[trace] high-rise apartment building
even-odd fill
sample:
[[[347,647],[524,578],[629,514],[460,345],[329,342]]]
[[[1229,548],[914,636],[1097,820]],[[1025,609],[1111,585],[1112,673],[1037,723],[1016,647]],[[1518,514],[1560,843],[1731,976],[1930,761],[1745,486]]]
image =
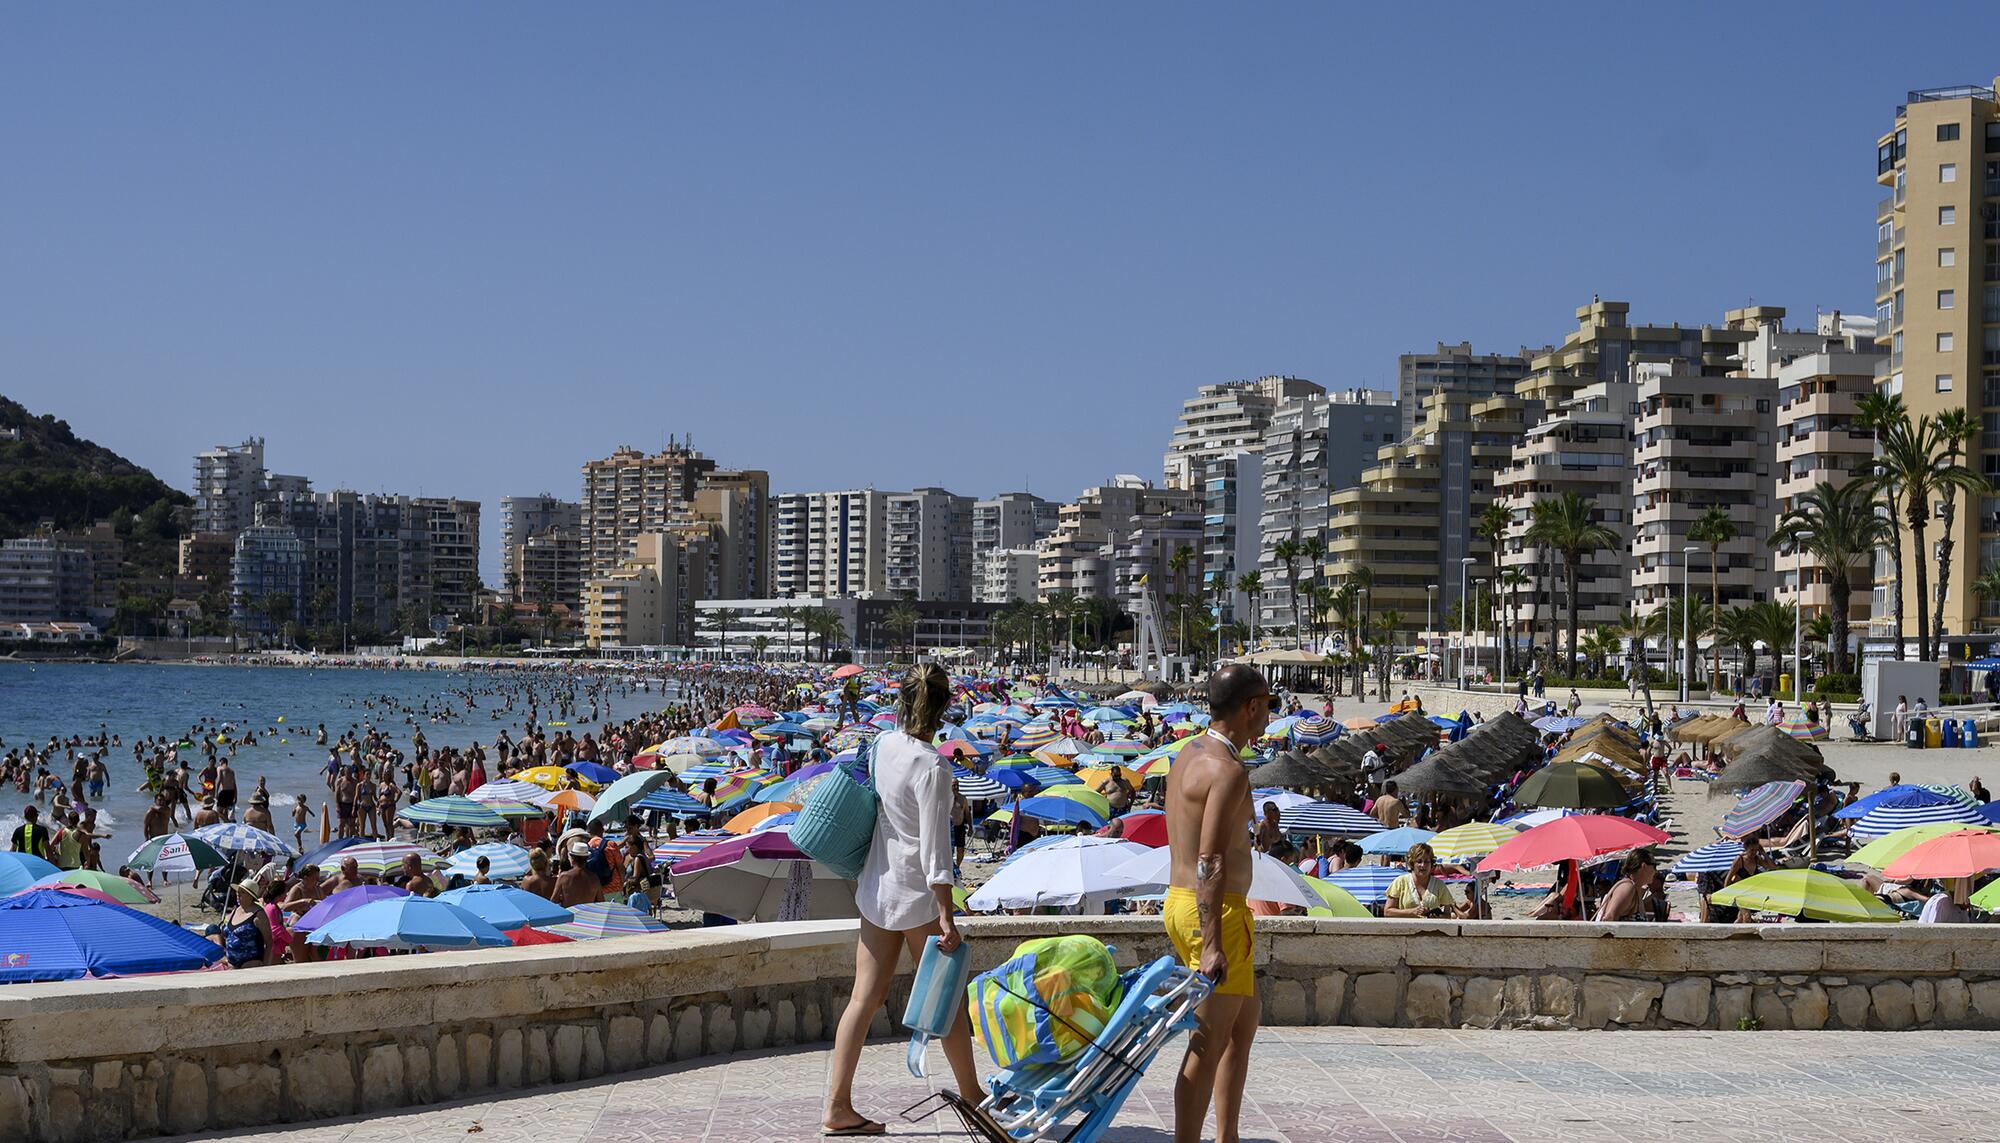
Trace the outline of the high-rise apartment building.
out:
[[[510,603],[562,605],[574,612],[581,606],[585,555],[582,505],[544,493],[533,496],[502,497],[501,502],[502,519],[503,591]]]
[[[92,606],[94,571],[92,554],[86,549],[48,536],[10,539],[0,543],[0,624],[26,623],[80,622],[94,619]]]
[[[424,518],[427,530],[426,541],[429,563],[431,607],[434,613],[456,618],[471,616],[480,585],[479,568],[480,502],[438,497],[416,497],[410,501],[413,510]]]
[[[972,593],[972,499],[935,487],[922,487],[907,493],[889,493],[886,509],[886,586],[890,594],[921,600],[970,601]]]
[[[1876,308],[1878,335],[1890,354],[1881,369],[1881,391],[1900,395],[1913,418],[1961,409],[1982,420],[1984,431],[1969,466],[1991,478],[2000,478],[2000,79],[1989,85],[1968,85],[1911,91],[1896,112],[1891,130],[1878,139],[1877,181],[1891,192],[1877,203]],[[1982,617],[1982,603],[1970,587],[1983,569],[2000,561],[2000,494],[1989,494],[1961,507],[1954,520],[1950,583],[1943,616],[1946,633],[1968,634]],[[1907,634],[1915,635],[1917,608],[1933,606],[1913,589],[1902,593]],[[1905,530],[1903,564],[1934,559],[1933,552],[1913,550],[1914,538]],[[1895,619],[1887,609],[1876,611],[1877,635],[1891,634]],[[1940,520],[1925,535],[1927,546],[1940,540]],[[1985,615],[2000,615],[2000,601],[1987,600]]]
[[[657,646],[687,643],[686,605],[681,590],[678,545],[671,535],[654,531],[634,538],[629,555],[613,570],[588,582],[584,592],[584,624],[586,640],[590,647],[621,646]]]
[[[305,588],[306,548],[292,527],[277,525],[256,525],[237,532],[232,568],[231,622],[239,628],[266,635],[279,633],[286,622],[315,621]],[[343,616],[327,621],[342,622]]]
[[[609,457],[588,462],[582,467],[583,487],[582,502],[586,575],[594,578],[619,567],[638,536],[661,531],[668,522],[690,515],[703,480],[717,469],[716,461],[671,438],[667,448],[650,456],[628,446],[621,446]]]
[[[716,525],[717,563],[715,574],[718,593],[712,598],[760,598],[770,594],[770,501],[768,472],[761,470],[716,470],[706,473],[695,500],[694,516]]]
[[[1116,598],[1116,541],[1131,533],[1139,517],[1198,512],[1201,494],[1195,489],[1158,488],[1139,477],[1123,473],[1104,485],[1087,489],[1072,503],[1060,506],[1057,530],[1038,543],[1038,596],[1043,603],[1066,593],[1084,597]]]
[[[1400,414],[1391,393],[1364,389],[1347,389],[1286,400],[1277,407],[1261,443],[1263,497],[1257,567],[1262,581],[1258,623],[1262,630],[1278,631],[1291,629],[1290,565],[1277,557],[1277,545],[1283,541],[1325,535],[1332,492],[1358,485],[1362,471],[1373,463],[1377,450],[1402,439]],[[1310,571],[1301,567],[1302,580]]]
[[[1516,382],[1527,371],[1527,351],[1515,354],[1475,354],[1469,341],[1450,346],[1439,341],[1433,353],[1399,355],[1396,397],[1401,419],[1395,440],[1405,439],[1415,431],[1428,397],[1441,390],[1455,391],[1478,397],[1512,393]]]
[[[1033,548],[1001,548],[987,551],[978,558],[977,576],[974,589],[974,602],[996,604],[1037,600],[1039,553]]]
[[[976,563],[991,551],[1027,549],[1056,529],[1060,505],[1026,492],[1010,492],[974,502],[971,513],[972,554]]]
[[[1262,539],[1261,524],[1265,499],[1261,450],[1246,449],[1209,462],[1203,484],[1203,528],[1197,547],[1203,593],[1212,605],[1220,608],[1220,622],[1250,624],[1250,612],[1257,602],[1237,586],[1242,574],[1258,568]]]
[[[1775,500],[1771,524],[1772,528],[1818,484],[1843,485],[1861,476],[1873,457],[1873,433],[1856,427],[1857,401],[1874,390],[1876,367],[1887,355],[1876,343],[1876,322],[1835,313],[1818,318],[1819,347],[1781,361],[1776,372]],[[1780,602],[1798,605],[1807,622],[1831,608],[1828,569],[1806,552],[1796,562],[1790,554],[1778,554],[1776,597]],[[1849,568],[1849,619],[1864,625],[1871,613],[1873,559],[1863,557]],[[1799,580],[1804,579],[1804,596],[1799,596]]]
[[[426,629],[434,606],[431,543],[433,509],[404,496],[385,496],[340,490],[300,495],[287,494],[258,506],[257,523],[287,530],[302,544],[298,589],[302,620],[308,623],[352,623],[363,629],[410,634]],[[269,536],[259,538],[259,559],[266,547],[277,550]],[[237,568],[242,568],[244,549],[239,542]],[[246,593],[241,581],[234,588],[239,599]]]
[[[236,446],[220,445],[196,455],[194,465],[194,530],[223,533],[232,536],[255,523],[255,507],[260,503],[279,494],[303,494],[310,490],[308,478],[269,473],[265,466],[265,444],[262,438],[253,437]]]
[[[834,492],[784,493],[771,498],[771,583],[776,596],[871,596],[887,592],[887,506],[890,493],[867,488]]]
[[[1163,623],[1173,629],[1176,604],[1205,611],[1210,605],[1209,594],[1204,590],[1201,554],[1205,520],[1198,500],[1165,511],[1138,514],[1115,531],[1106,546],[1112,567],[1114,597],[1127,614],[1138,614],[1141,596],[1151,594]],[[1178,637],[1170,630],[1167,634],[1178,643]],[[1217,462],[1212,461],[1207,470],[1213,472]],[[1184,550],[1187,554],[1184,564],[1179,557]]]
[[[1197,489],[1205,478],[1206,465],[1238,451],[1260,448],[1264,431],[1281,401],[1325,392],[1314,382],[1288,376],[1267,376],[1262,378],[1202,386],[1195,397],[1185,402],[1163,462],[1166,488]]]

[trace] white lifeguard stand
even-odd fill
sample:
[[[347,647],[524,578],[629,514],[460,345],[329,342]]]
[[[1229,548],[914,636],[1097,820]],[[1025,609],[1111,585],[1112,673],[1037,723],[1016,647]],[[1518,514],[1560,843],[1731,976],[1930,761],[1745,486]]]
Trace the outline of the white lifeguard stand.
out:
[[[1164,638],[1151,592],[1148,588],[1140,593],[1138,609],[1135,615],[1135,636],[1134,665],[1141,676],[1167,681],[1167,658],[1164,652]]]

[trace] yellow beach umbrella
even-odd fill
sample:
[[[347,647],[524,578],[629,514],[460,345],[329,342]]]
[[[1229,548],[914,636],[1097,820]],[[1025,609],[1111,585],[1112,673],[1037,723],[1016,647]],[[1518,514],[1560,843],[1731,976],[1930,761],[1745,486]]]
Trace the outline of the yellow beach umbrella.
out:
[[[1473,822],[1443,831],[1432,837],[1428,843],[1439,863],[1451,864],[1470,858],[1482,857],[1518,835],[1514,827],[1493,823]]]
[[[1063,798],[1091,808],[1101,817],[1108,819],[1112,815],[1108,799],[1103,795],[1082,785],[1065,784],[1047,788],[1038,796]]]
[[[569,773],[561,767],[551,766],[540,766],[518,773],[513,777],[550,790],[560,789]]]
[[[1357,918],[1373,918],[1374,914],[1347,890],[1330,882],[1307,875],[1305,880],[1325,903],[1324,907],[1312,907],[1307,910],[1307,916]]]
[[[747,833],[766,820],[787,813],[796,812],[802,808],[800,804],[782,801],[776,801],[755,806],[735,815],[721,827],[729,832],[739,834]]]
[[[1907,827],[1881,837],[1855,851],[1846,859],[1846,863],[1862,865],[1879,871],[1884,869],[1915,846],[1953,832],[1988,827],[1973,827],[1958,822],[1937,822]]]

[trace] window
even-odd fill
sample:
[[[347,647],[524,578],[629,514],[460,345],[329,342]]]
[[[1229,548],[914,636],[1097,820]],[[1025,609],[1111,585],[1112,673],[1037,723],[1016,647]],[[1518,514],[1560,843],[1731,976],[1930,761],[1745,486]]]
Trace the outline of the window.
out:
[[[1936,125],[1936,141],[1940,142],[1955,141],[1960,138],[1960,124],[1954,122]]]
[[[1940,393],[1952,392],[1954,387],[1954,380],[1951,374],[1938,374],[1935,378],[1936,391]]]
[[[1955,338],[1952,332],[1941,332],[1936,335],[1936,348],[1938,352],[1944,353],[1953,352],[1955,345]]]
[[[1951,205],[1938,207],[1938,224],[1942,226],[1955,225],[1956,221],[1956,207]]]
[[[1937,266],[1945,268],[1956,266],[1956,253],[1955,248],[1939,248]]]
[[[1937,295],[1937,309],[1942,310],[1950,310],[1955,309],[1955,290],[1938,290]]]
[[[1938,182],[1943,183],[1952,183],[1956,182],[1957,168],[1956,164],[1939,164],[1938,173]]]

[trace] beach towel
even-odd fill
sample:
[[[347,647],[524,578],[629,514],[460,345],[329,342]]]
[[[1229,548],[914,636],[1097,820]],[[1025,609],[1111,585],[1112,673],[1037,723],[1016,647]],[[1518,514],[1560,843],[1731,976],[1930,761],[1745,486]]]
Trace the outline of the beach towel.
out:
[[[1121,989],[1112,951],[1099,940],[1080,934],[1030,940],[1018,946],[1012,959],[976,977],[967,988],[970,1017],[974,1032],[998,1067],[1064,1063],[1074,1058],[1100,1034],[1119,1001]]]

